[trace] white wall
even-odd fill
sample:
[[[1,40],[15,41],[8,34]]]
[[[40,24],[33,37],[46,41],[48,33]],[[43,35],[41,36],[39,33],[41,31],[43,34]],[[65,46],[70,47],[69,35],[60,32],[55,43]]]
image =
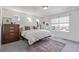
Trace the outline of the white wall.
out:
[[[71,40],[79,42],[79,10],[75,10],[75,11],[65,13],[51,16],[46,17],[42,18],[44,22],[45,21],[48,22],[50,25],[50,21],[51,19],[59,16],[70,15],[70,32],[53,32],[52,30],[52,33],[59,37]],[[50,27],[49,25],[50,29],[52,28]]]
[[[16,15],[20,16],[20,21],[17,21],[16,19],[16,23],[19,23],[21,27],[24,26],[36,26],[37,24],[36,23],[36,19],[41,19],[38,17],[32,16],[22,13],[14,11],[4,8],[3,9],[2,16],[5,17],[14,18],[12,17]],[[32,22],[28,22],[27,16],[28,18],[29,16],[32,20]],[[4,23],[4,20],[3,21]]]

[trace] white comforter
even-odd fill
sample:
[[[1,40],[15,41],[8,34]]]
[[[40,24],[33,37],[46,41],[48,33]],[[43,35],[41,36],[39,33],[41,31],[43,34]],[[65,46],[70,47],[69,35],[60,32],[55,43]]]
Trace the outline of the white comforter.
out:
[[[43,38],[51,35],[50,31],[46,30],[26,30],[28,31],[23,31],[22,36],[27,39],[28,39],[29,46],[30,45],[31,45],[35,42]]]

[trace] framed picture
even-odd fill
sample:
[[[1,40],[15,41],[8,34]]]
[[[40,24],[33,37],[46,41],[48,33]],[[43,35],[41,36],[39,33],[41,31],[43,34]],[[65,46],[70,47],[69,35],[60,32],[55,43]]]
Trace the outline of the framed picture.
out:
[[[1,18],[4,20],[2,20],[3,24],[11,24],[11,22],[12,18],[6,17]]]
[[[14,15],[12,19],[12,21],[14,24],[19,22],[20,20],[20,16],[18,15]]]

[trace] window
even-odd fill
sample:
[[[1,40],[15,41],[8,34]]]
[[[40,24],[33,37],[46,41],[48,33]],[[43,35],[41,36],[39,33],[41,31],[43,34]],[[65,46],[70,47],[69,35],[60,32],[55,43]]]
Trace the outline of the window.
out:
[[[20,16],[16,15],[14,16],[13,17],[13,21],[17,21],[15,20],[20,21]]]
[[[20,18],[20,16],[18,15],[14,15],[12,18],[11,23],[15,24],[19,24]]]
[[[51,24],[53,32],[54,31],[60,31],[69,32],[69,16],[62,16],[64,17],[59,17],[51,20]]]

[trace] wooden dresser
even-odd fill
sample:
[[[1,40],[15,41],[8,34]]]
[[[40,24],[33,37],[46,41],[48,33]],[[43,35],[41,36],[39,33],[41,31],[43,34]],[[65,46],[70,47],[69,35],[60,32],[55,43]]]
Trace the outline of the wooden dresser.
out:
[[[19,40],[19,24],[3,24],[2,27],[2,44],[13,42]]]

